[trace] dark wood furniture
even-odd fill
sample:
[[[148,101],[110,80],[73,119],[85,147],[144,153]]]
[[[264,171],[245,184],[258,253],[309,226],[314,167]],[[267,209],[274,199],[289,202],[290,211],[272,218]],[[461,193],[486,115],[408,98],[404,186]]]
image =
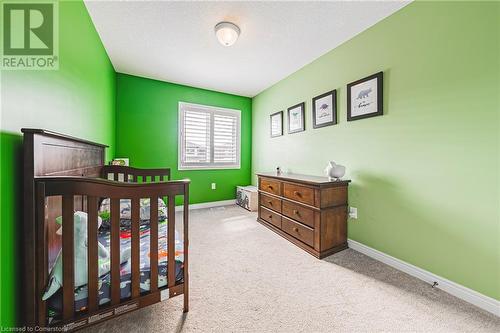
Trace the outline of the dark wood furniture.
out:
[[[188,311],[189,278],[188,273],[188,226],[189,180],[169,181],[170,169],[150,169],[146,170],[120,166],[104,166],[106,145],[100,144],[40,129],[22,129],[24,136],[24,218],[23,229],[24,241],[23,290],[23,323],[28,327],[52,327],[67,330],[74,330],[115,317],[174,296],[184,294],[184,312]],[[88,295],[86,311],[77,313],[74,308],[74,229],[73,216],[75,209],[88,213]],[[111,208],[111,303],[98,305],[98,256],[97,247],[98,206],[102,198],[110,198]],[[132,209],[131,250],[131,298],[120,300],[120,202],[122,198],[131,200]],[[141,198],[151,198],[150,238],[151,284],[150,291],[141,293],[139,283],[140,266],[139,259],[139,202]],[[49,270],[62,247],[63,279],[62,295],[63,303],[62,320],[48,324],[46,302],[41,299],[48,281]],[[158,214],[157,197],[167,198],[168,216],[167,238],[168,242],[168,285],[160,288],[158,284]],[[183,220],[184,244],[183,278],[181,283],[175,283],[175,196],[182,196],[184,200]],[[57,227],[54,221],[57,216],[62,216],[64,228],[61,237],[53,237]],[[125,181],[118,182],[119,177]]]
[[[322,258],[347,248],[347,197],[349,180],[331,181],[326,177],[309,176],[296,174],[258,173],[259,200],[258,221],[267,227],[317,258]]]

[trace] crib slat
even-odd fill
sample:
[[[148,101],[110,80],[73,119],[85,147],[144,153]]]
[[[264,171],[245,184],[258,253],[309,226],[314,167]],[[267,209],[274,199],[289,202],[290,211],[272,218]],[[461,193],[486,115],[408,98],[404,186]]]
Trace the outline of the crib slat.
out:
[[[63,195],[62,200],[62,249],[63,271],[63,320],[67,320],[72,318],[74,314],[74,199],[73,195]]]
[[[37,230],[36,232],[38,239],[37,241],[39,245],[37,249],[37,265],[40,267],[41,275],[37,282],[38,284],[38,289],[39,293],[46,288],[48,276],[48,244],[47,246],[48,238],[48,228],[47,221],[45,218],[45,204],[46,200],[45,195],[45,183],[39,183],[36,187],[36,226]],[[38,308],[38,322],[41,327],[45,326],[47,316],[46,309],[46,302],[42,301],[40,296],[38,300],[39,307]]]
[[[120,234],[120,199],[110,199],[111,208],[110,206],[111,214],[111,281],[111,304],[114,305],[118,304],[120,301]]]
[[[150,219],[150,291],[152,292],[158,289],[158,197],[152,197],[150,203],[151,203]]]
[[[168,245],[168,286],[169,288],[175,285],[175,195],[168,195],[168,231],[167,235]]]
[[[133,198],[131,204],[131,216],[132,218],[131,233],[131,294],[132,298],[137,298],[140,294],[140,290],[139,286],[140,282],[140,242],[139,227],[140,211],[139,198]]]
[[[88,258],[88,304],[87,304],[89,313],[97,312],[98,306],[98,240],[97,236],[98,230],[98,218],[97,214],[98,206],[97,197],[90,196],[87,197],[88,217]]]
[[[114,180],[117,181],[119,180],[119,173],[118,172],[114,172],[113,174],[114,176]]]
[[[188,256],[189,250],[188,252],[189,242],[188,231],[189,199],[189,185],[185,183],[184,188],[184,197],[183,220],[183,225],[184,229],[183,233],[184,247],[184,256],[183,271],[184,277],[183,275],[184,293],[184,312],[189,312],[189,284],[188,261]]]

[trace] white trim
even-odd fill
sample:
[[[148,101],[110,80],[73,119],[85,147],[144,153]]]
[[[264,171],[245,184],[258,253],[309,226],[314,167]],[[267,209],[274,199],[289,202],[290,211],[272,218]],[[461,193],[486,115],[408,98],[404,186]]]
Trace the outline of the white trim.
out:
[[[226,200],[210,202],[201,203],[195,204],[190,204],[188,209],[193,210],[207,208],[218,207],[222,206],[235,205],[236,203],[236,199],[229,199],[231,200]],[[182,211],[184,206],[182,205],[180,206],[176,206],[176,211]]]
[[[190,103],[179,101],[178,106],[178,170],[209,170],[232,169],[241,169],[241,110],[228,108]],[[183,114],[187,108],[197,109],[201,111],[208,112],[210,115],[210,162],[197,164],[183,164],[182,157],[184,142],[184,133],[183,135],[184,119]],[[236,155],[237,163],[217,163],[213,162],[214,158],[214,115],[227,115],[236,116],[237,120],[236,137],[237,157]]]
[[[364,254],[370,257],[417,278],[432,285],[435,281],[437,283],[436,287],[454,296],[474,305],[495,315],[500,317],[500,301],[497,300],[473,290],[430,272],[408,263],[365,245],[354,240],[348,239],[348,244],[349,248]]]
[[[179,107],[191,107],[195,108],[204,109],[208,111],[218,111],[216,110],[231,112],[240,112],[241,114],[241,110],[237,109],[221,107],[217,106],[200,104],[178,101]]]

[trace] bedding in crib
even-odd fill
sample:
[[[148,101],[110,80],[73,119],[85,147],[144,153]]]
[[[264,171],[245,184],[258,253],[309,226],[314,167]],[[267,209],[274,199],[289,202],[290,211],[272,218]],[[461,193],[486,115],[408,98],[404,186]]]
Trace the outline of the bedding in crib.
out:
[[[125,299],[131,296],[131,264],[130,260],[131,238],[130,221],[125,214],[121,214],[120,223],[120,252],[122,260],[120,272],[120,279],[121,299]],[[148,206],[150,202],[141,200],[140,248],[140,292],[150,291],[150,235],[149,214],[143,214],[143,207]],[[167,222],[166,207],[161,199],[163,204],[159,206],[159,214],[158,237],[158,287],[167,286]],[[100,306],[111,301],[111,275],[108,269],[103,275],[101,269],[98,284],[98,299]],[[175,268],[176,282],[182,282],[183,274],[184,248],[183,243],[176,230],[175,235]],[[59,288],[47,301],[49,322],[59,318],[62,311],[62,288]],[[100,212],[103,222],[99,230],[98,240],[100,248],[110,249],[110,233],[109,228],[105,227],[106,219],[106,205],[104,200]],[[79,286],[75,285],[75,312],[87,310],[87,283]],[[110,256],[99,256],[99,267],[110,267]],[[125,207],[130,200],[120,203],[121,212],[126,211]]]
[[[120,199],[120,230],[130,230],[131,226],[131,199]],[[109,231],[111,226],[110,221],[110,201],[108,197],[100,204],[99,215],[103,221],[100,230],[102,231]],[[141,227],[149,225],[150,217],[150,198],[140,199],[140,223]],[[167,208],[164,202],[161,198],[158,198],[158,221],[164,221],[167,217]]]

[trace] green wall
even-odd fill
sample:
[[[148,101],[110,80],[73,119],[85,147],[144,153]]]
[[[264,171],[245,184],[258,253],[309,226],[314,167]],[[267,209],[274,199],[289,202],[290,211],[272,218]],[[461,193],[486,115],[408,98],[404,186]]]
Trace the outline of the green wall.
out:
[[[235,198],[235,185],[248,185],[251,180],[250,174],[251,164],[251,113],[252,103],[250,98],[233,95],[148,79],[122,74],[117,74],[116,153],[116,157],[129,157],[131,166],[148,168],[159,167],[171,167],[173,179],[189,178],[192,182],[190,188],[190,203],[197,203],[231,199]],[[178,171],[178,105],[179,101],[237,109],[241,110],[241,168],[226,170],[200,170]],[[217,190],[211,190],[211,182],[217,183]]]
[[[1,71],[0,164],[0,276],[0,326],[10,326],[16,323],[19,304],[17,297],[22,287],[18,281],[22,213],[21,188],[21,127],[41,127],[108,144],[107,159],[117,156],[131,158],[131,164],[138,167],[171,167],[175,178],[190,178],[193,182],[191,189],[191,203],[234,199],[234,186],[249,183],[254,172],[274,170],[277,165],[295,172],[321,174],[327,160],[335,160],[348,166],[348,177],[353,180],[349,197],[350,205],[358,208],[359,220],[349,221],[349,237],[492,297],[500,300],[500,231],[499,78],[500,72],[499,37],[500,3],[413,3],[258,95],[253,99],[115,73],[82,1],[60,2],[60,69],[56,71]],[[242,135],[241,170],[177,171],[177,106],[179,101],[242,109]],[[385,116],[346,123],[346,83],[381,70],[384,71]],[[269,114],[306,100],[306,132],[269,139]],[[313,130],[311,122],[311,97],[334,88],[338,89],[339,125]],[[217,182],[217,191],[209,189],[212,182]]]
[[[1,129],[0,133],[1,159],[0,176],[1,180],[0,267],[0,326],[4,327],[14,325],[20,312],[18,296],[22,287],[19,281],[19,272],[22,213],[22,144],[21,127],[34,127],[48,129],[107,144],[111,146],[107,153],[108,159],[114,155],[115,121],[115,73],[86,9],[82,1],[60,2],[59,10],[60,26],[59,24],[60,69],[56,71],[1,71]]]
[[[349,220],[348,233],[350,238],[475,290],[496,299],[500,299],[499,126],[500,63],[499,42],[500,3],[472,3],[419,2],[411,4],[323,56],[253,98],[252,172],[273,171],[277,165],[295,172],[321,175],[329,159],[347,166],[347,177],[353,180],[349,190],[349,204],[358,208],[358,220]],[[346,122],[346,84],[382,70],[384,71],[384,116],[350,122]],[[269,114],[306,101],[306,131],[271,139],[269,135]],[[312,129],[311,97],[337,88],[339,124],[319,129]]]

